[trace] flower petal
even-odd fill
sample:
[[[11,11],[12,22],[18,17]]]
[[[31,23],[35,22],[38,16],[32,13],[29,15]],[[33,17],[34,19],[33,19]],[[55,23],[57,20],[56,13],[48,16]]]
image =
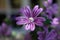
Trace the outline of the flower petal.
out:
[[[43,5],[46,7],[48,7],[48,2],[47,1],[43,1]]]
[[[52,30],[47,37],[48,40],[52,40],[56,38],[57,34],[55,30]]]
[[[33,12],[36,12],[37,11],[39,6],[37,5],[33,8]]]
[[[52,11],[53,8],[51,6],[47,8],[46,12],[50,14],[48,15],[53,14]]]
[[[32,16],[35,17],[36,15],[36,11],[37,11],[39,6],[37,5],[33,8],[32,12],[33,10]]]
[[[25,27],[26,30],[29,30],[34,31],[35,27],[35,24],[33,23],[29,23],[31,24],[27,24]]]
[[[30,30],[30,24],[26,24],[25,28],[26,30]]]
[[[2,24],[2,30],[5,30],[7,28],[7,24],[3,23]]]
[[[21,8],[21,14],[22,12],[24,16],[30,17],[31,15],[31,10],[29,6],[24,7],[22,10]]]
[[[30,30],[33,31],[35,30],[35,25],[36,24],[32,23],[31,22],[30,27],[31,25]]]
[[[36,16],[35,21],[45,21],[45,18],[41,17],[37,17]]]
[[[52,7],[52,12],[54,13],[58,13],[58,5],[57,4],[53,4]]]
[[[50,6],[52,4],[52,0],[46,0],[48,1],[43,1],[43,5],[46,7]]]
[[[28,19],[27,18],[29,17],[23,16],[18,16],[20,17],[16,17],[17,22],[18,21],[24,18]]]
[[[44,40],[45,38],[44,39],[45,35],[45,32],[38,31],[37,33],[39,37],[38,36],[38,40]]]
[[[39,26],[43,26],[43,23],[41,22],[45,21],[45,18],[41,17],[37,17],[34,22],[35,22],[35,24]]]
[[[59,8],[57,4],[53,4],[52,6],[53,8],[58,9]]]
[[[37,33],[39,36],[43,34],[43,32],[38,31]]]
[[[33,8],[32,15],[34,17],[35,17],[39,15],[43,10],[43,8],[40,8],[38,9],[39,6],[37,5]]]
[[[43,26],[43,23],[41,22],[36,22],[35,24],[39,26]]]
[[[48,0],[48,3],[51,4],[52,4],[52,0]]]
[[[34,17],[37,17],[43,10],[43,8],[39,8],[36,12],[36,16]]]
[[[19,17],[15,19],[19,21],[16,22],[16,24],[20,25],[29,23],[30,22],[28,18],[26,17]],[[19,18],[19,19],[18,20],[18,18]]]

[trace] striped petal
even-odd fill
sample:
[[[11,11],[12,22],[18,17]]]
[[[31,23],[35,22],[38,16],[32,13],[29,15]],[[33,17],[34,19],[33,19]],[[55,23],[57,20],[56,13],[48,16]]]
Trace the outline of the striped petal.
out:
[[[29,23],[31,24],[27,24],[25,27],[26,30],[29,30],[34,31],[35,27],[35,24],[33,23]]]
[[[34,17],[37,17],[43,10],[43,8],[39,8],[36,12],[36,16]]]
[[[17,17],[16,20],[17,20],[19,20],[15,23],[19,25],[26,24],[30,22],[28,18],[26,17]],[[18,18],[19,18],[20,19],[18,19]]]
[[[32,23],[30,25],[30,30],[33,31],[35,30],[35,25],[36,24]]]
[[[37,4],[33,9],[33,13],[32,14],[34,18],[36,15],[36,11],[37,11],[39,6]]]
[[[26,24],[25,28],[26,30],[30,30],[30,24]]]
[[[37,5],[33,8],[32,15],[33,17],[37,17],[43,10],[43,8],[40,8],[38,9],[39,6]]]
[[[35,22],[35,24],[39,26],[43,26],[43,21],[45,21],[45,18],[41,17],[37,17],[34,22]]]
[[[21,13],[25,16],[30,17],[31,15],[31,10],[29,6],[27,6],[21,9]]]
[[[55,30],[52,30],[47,37],[47,40],[55,40],[55,39],[57,36],[57,34]]]
[[[38,31],[37,33],[39,37],[38,36],[38,40],[44,40],[45,38],[45,32]]]

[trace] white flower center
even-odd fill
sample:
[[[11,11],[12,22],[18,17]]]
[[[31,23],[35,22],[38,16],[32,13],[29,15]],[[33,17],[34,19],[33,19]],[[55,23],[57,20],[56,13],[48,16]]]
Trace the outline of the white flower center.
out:
[[[32,23],[34,20],[31,16],[29,19]]]

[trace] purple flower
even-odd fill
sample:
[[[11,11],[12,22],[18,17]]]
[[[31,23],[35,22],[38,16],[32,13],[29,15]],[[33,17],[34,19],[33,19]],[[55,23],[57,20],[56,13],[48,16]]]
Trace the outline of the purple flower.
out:
[[[37,33],[39,37],[38,36],[38,40],[57,40],[57,34],[55,30],[51,30],[50,32],[45,32],[47,31],[40,32],[40,31]]]
[[[3,22],[1,26],[0,27],[0,35],[4,35],[7,36],[11,34],[11,28],[12,30],[11,26],[9,26],[5,23]]]
[[[53,13],[57,13],[58,11],[58,5],[56,4],[52,4],[52,0],[46,0],[48,1],[44,1],[43,3],[46,8],[46,12],[52,14]]]
[[[42,26],[44,24],[42,22],[46,20],[42,17],[37,17],[43,10],[43,8],[37,8],[40,6],[36,5],[33,9],[32,11],[29,6],[27,6],[22,9],[21,8],[21,13],[24,15],[16,18],[17,21],[18,19],[17,24],[20,25],[24,24],[25,25],[25,29],[28,30],[34,31],[35,27],[35,24],[39,26]]]
[[[51,19],[52,19],[52,15],[56,15],[54,14],[58,13],[58,5],[56,3],[52,4],[52,0],[46,0],[48,1],[44,1],[43,4],[44,5],[46,9],[45,12],[49,14],[46,14],[47,17]]]

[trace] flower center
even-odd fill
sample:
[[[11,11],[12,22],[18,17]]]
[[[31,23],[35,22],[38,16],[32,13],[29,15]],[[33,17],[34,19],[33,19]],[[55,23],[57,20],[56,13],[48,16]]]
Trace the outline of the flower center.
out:
[[[32,23],[34,20],[31,16],[29,19]]]

